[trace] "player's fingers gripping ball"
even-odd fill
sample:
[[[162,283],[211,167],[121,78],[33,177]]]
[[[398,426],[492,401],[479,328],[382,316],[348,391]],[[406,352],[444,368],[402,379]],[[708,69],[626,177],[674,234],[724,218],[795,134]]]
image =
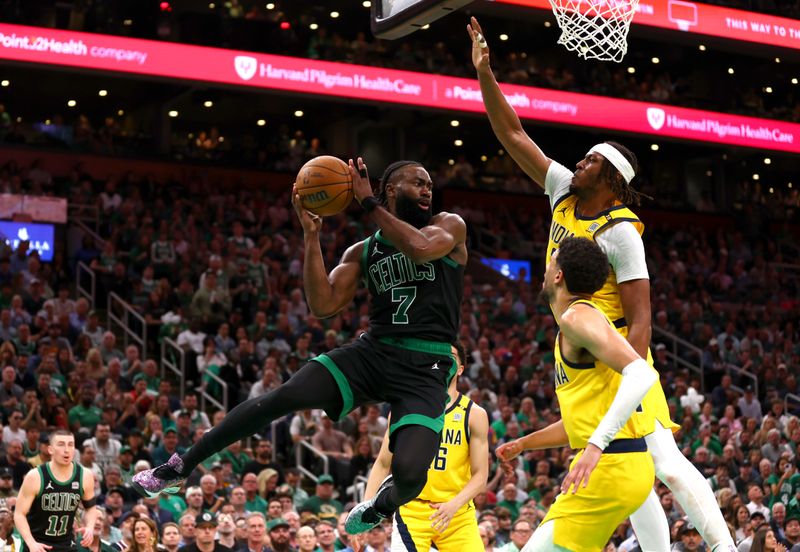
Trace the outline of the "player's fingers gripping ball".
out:
[[[349,205],[353,198],[353,180],[348,164],[334,156],[319,156],[308,161],[300,170],[297,177],[295,186],[302,205],[305,209],[319,216],[328,216],[338,214]]]

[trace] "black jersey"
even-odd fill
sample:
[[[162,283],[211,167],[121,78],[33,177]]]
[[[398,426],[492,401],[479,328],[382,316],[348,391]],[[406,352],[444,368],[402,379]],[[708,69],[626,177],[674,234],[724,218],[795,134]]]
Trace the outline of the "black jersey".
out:
[[[412,338],[449,343],[454,343],[459,331],[464,267],[446,256],[439,259],[417,264],[387,241],[379,231],[365,241],[362,256],[362,269],[371,297],[369,316],[372,335],[376,337],[393,337]]]
[[[65,482],[58,481],[51,473],[48,462],[38,467],[41,482],[39,491],[31,506],[27,519],[34,539],[38,542],[52,546],[51,552],[75,550],[77,545],[73,526],[77,509],[82,500],[83,491],[82,480],[83,469],[76,461],[73,465],[73,473],[69,480]]]

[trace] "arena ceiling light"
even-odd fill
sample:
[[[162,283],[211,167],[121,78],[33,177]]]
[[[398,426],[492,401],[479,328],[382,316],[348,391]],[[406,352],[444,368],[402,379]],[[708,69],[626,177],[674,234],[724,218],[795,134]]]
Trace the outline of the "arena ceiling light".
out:
[[[760,175],[756,173],[752,175],[752,180],[756,181],[760,180]]]
[[[213,101],[209,100],[207,100],[203,102],[204,107],[209,108],[213,107]]]
[[[457,120],[451,120],[450,122],[450,126],[453,127],[458,127],[460,124],[461,123]]]
[[[702,44],[701,43],[698,47],[700,51],[706,51],[706,46]]]
[[[365,8],[369,8],[373,5],[372,4],[370,0],[365,0],[362,2],[362,6]]]
[[[660,59],[657,57],[654,57],[650,59],[653,64],[658,64],[660,63]]]
[[[772,87],[768,86],[764,88],[764,92],[768,94],[771,94],[773,91]]]
[[[272,10],[275,9],[275,4],[273,3],[267,3],[266,5],[266,9],[268,10]]]
[[[179,116],[179,112],[176,110],[171,110],[168,112],[168,116],[172,118],[175,118]]]
[[[781,61],[780,57],[775,57],[775,63],[777,63],[777,64],[781,63]]]
[[[799,81],[798,82],[798,78],[792,78],[791,81],[792,84],[797,85]],[[7,82],[6,80],[5,82]],[[4,86],[6,86],[5,84]]]
[[[0,86],[5,87],[11,86],[10,85],[10,81],[6,79],[0,81]]]
[[[769,158],[764,158],[763,162],[764,162],[765,165],[770,165],[771,163],[771,159]]]
[[[330,12],[330,17],[335,19],[339,17],[340,15],[341,14],[337,11],[334,11]]]
[[[124,115],[124,111],[123,109],[119,109],[117,112],[118,117],[119,116],[123,116]]]
[[[463,141],[461,139],[457,139],[455,140],[454,141],[454,145],[459,147],[463,145]]]
[[[544,24],[544,25],[546,28],[550,28],[551,27],[551,23],[549,21],[545,21]]]
[[[488,159],[489,158],[485,155],[481,155],[480,159],[482,162],[486,162]]]
[[[499,35],[499,39],[502,41],[506,41],[509,40],[509,35],[508,35],[504,33]]]
[[[259,119],[257,122],[257,126],[258,126],[262,127],[266,125],[266,120],[264,119]]]
[[[661,148],[660,147],[659,145],[654,143],[655,144],[651,144],[650,149],[653,151],[657,151]]]
[[[733,75],[735,72],[733,67],[729,67],[727,71],[729,73],[727,74]]]
[[[627,68],[627,72],[630,74],[634,74],[636,71],[635,67],[631,66]]]
[[[317,30],[319,27],[320,26],[316,23],[312,23],[309,25],[309,29],[313,31]]]
[[[98,96],[102,97],[106,97],[108,95],[108,91],[104,89],[102,89],[98,91]]]
[[[67,106],[70,107],[75,107],[77,104],[76,100],[72,99],[67,101]]]
[[[298,117],[303,117],[304,113],[302,110],[298,110],[294,111],[294,116],[300,118]]]

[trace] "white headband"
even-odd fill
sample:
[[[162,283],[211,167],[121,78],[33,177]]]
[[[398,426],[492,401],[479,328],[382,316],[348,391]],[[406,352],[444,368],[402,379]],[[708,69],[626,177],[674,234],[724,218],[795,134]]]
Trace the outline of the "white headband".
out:
[[[601,143],[592,147],[589,151],[589,153],[597,153],[601,155],[611,163],[620,173],[628,185],[635,176],[635,172],[629,161],[614,147],[606,143]]]

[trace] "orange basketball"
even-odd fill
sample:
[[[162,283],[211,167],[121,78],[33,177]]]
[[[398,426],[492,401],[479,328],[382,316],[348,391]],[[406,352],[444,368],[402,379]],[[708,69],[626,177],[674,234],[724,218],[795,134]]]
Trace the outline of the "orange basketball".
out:
[[[328,216],[337,214],[344,210],[353,199],[352,178],[348,164],[336,157],[324,155],[309,160],[300,170],[296,180],[296,186],[304,208],[319,216]]]

